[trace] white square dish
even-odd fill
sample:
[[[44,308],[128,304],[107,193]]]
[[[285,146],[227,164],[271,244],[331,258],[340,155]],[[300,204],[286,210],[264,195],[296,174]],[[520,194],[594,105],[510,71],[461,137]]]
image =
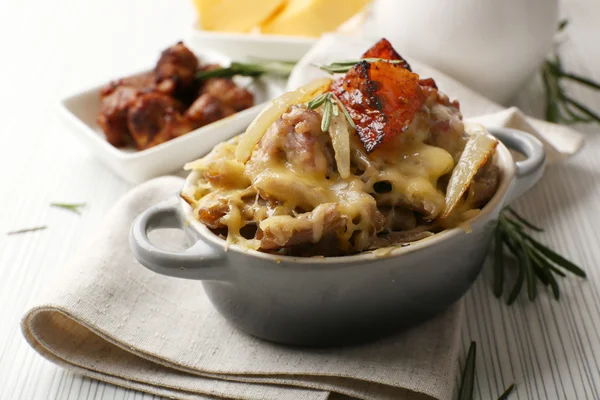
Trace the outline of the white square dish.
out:
[[[186,41],[192,48],[209,48],[218,49],[223,54],[233,58],[237,61],[242,61],[256,59],[274,60],[283,61],[296,61],[302,58],[308,51],[318,40],[317,38],[271,35],[206,31],[195,27],[191,29]]]
[[[146,150],[138,151],[132,148],[117,148],[108,143],[100,127],[96,122],[101,103],[99,94],[103,84],[66,97],[59,102],[59,112],[62,118],[71,129],[77,138],[84,142],[101,161],[117,174],[127,181],[134,184],[178,170],[187,162],[195,159],[208,152],[216,144],[244,131],[264,106],[264,102],[271,100],[284,92],[278,82],[261,79],[254,82],[248,88],[255,96],[255,106],[232,115]],[[211,52],[200,52],[195,45],[192,49],[202,62],[218,62],[226,65],[232,60],[220,54]],[[240,79],[241,83],[252,82],[248,79]],[[106,79],[106,84],[112,79]]]

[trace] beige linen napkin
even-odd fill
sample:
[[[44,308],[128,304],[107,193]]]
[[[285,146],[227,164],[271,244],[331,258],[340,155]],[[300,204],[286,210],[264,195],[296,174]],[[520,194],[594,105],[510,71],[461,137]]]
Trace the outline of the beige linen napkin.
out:
[[[27,341],[42,355],[54,363],[87,376],[122,386],[173,398],[188,399],[226,398],[243,399],[327,399],[332,392],[363,399],[451,399],[458,368],[459,336],[463,311],[461,302],[436,318],[407,332],[368,344],[335,348],[297,348],[273,344],[249,336],[234,329],[215,311],[205,295],[200,282],[165,277],[149,271],[134,260],[128,245],[129,228],[134,218],[146,208],[177,193],[183,182],[180,178],[162,177],[145,183],[134,189],[115,205],[88,244],[82,247],[68,264],[58,271],[54,280],[26,313],[22,321],[22,330]],[[168,230],[154,240],[158,244],[167,242],[184,247],[181,231]]]
[[[481,123],[487,126],[500,126],[527,131],[537,137],[544,143],[549,163],[561,161],[576,153],[583,144],[583,135],[567,127],[550,123],[526,116],[518,109],[513,107],[507,109],[466,87],[462,84],[437,70],[421,63],[416,60],[408,59],[412,69],[422,77],[433,77],[441,91],[453,99],[459,99],[462,113],[468,120]],[[320,77],[329,75],[315,67],[337,61],[357,59],[375,42],[371,39],[334,34],[323,36],[299,62],[294,69],[287,83],[287,89],[291,90]]]

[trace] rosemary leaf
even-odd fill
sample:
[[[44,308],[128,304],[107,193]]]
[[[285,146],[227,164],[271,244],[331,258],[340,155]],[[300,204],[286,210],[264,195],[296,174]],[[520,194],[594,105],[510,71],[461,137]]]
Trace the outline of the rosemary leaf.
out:
[[[61,208],[72,212],[77,214],[81,214],[81,212],[80,208],[84,207],[87,203],[53,203],[55,202],[51,203],[50,204],[51,207]]]
[[[550,272],[554,273],[562,277],[566,277],[566,274],[561,270],[556,267],[541,253],[536,248],[530,247],[531,252],[531,256],[537,260],[535,261],[542,265],[546,268],[550,270]]]
[[[509,396],[514,389],[515,385],[513,384],[511,384],[502,394],[498,399],[499,400],[507,400]]]
[[[539,280],[546,286],[549,284],[548,274],[550,273],[543,265],[537,262],[532,258],[531,259],[531,266],[533,270],[533,271]],[[530,257],[532,256],[527,255]]]
[[[230,67],[198,72],[196,75],[196,79],[201,80],[207,80],[213,78],[230,78],[239,75],[241,76],[258,77],[265,73],[264,72],[250,69],[245,69],[237,67],[231,66]]]
[[[467,357],[463,371],[458,400],[471,400],[473,395],[475,373],[476,355],[476,342],[471,342]]]
[[[518,271],[518,275],[511,291],[509,297],[507,301],[507,305],[511,305],[515,301],[517,297],[520,292],[524,282],[526,273],[525,266],[522,261],[522,257],[520,254],[520,248],[512,243],[509,237],[505,237],[505,241],[504,242],[508,247],[515,257],[517,262]]]
[[[548,278],[551,289],[556,300],[560,300],[560,291],[556,279],[552,273],[548,273]]]
[[[497,228],[495,232],[494,243],[494,295],[498,298],[502,297],[504,278],[504,255],[503,238],[502,240],[503,234],[502,230]]]
[[[513,304],[521,290],[525,277],[525,272],[523,266],[519,263],[518,262],[519,268],[519,270],[518,275],[512,290],[507,301],[507,305],[509,305]]]
[[[505,208],[521,223],[531,229],[538,232],[542,232],[545,231],[541,228],[533,224],[527,220],[518,213],[512,208],[510,207]]]
[[[593,121],[592,118],[584,114],[576,108],[570,103],[564,103],[563,106],[564,111],[568,114],[569,118],[563,117],[563,122],[570,124],[575,123],[588,123]]]
[[[600,115],[597,114],[579,102],[568,96],[564,95],[562,96],[566,104],[570,104],[597,122],[600,123]]]
[[[328,102],[325,102],[322,120],[321,123],[321,128],[323,132],[327,132],[329,129],[331,121],[332,105],[331,101],[326,101]]]
[[[536,297],[537,293],[537,282],[531,260],[529,257],[526,243],[521,236],[518,241],[521,250],[519,254],[521,258],[521,262],[525,271],[527,286],[528,297],[530,301],[534,301]]]
[[[402,64],[407,62],[404,60],[390,60],[379,58],[365,58],[358,60],[351,60],[336,62],[334,62],[328,65],[317,65],[320,69],[327,72],[331,74],[340,73],[345,73],[349,71],[353,67],[357,64],[362,61],[373,62],[377,62],[381,61],[386,62],[393,64]]]
[[[357,128],[354,122],[346,108],[341,102],[341,100],[334,94],[332,94],[333,99],[338,105],[340,109],[341,109],[349,124],[355,131]]]
[[[47,226],[39,226],[37,227],[27,228],[18,230],[10,231],[5,234],[7,235],[13,235],[26,233],[38,231],[47,229]]]
[[[339,107],[337,103],[338,102],[332,102],[332,106],[333,116],[337,117],[339,114]]]
[[[587,86],[594,89],[599,90],[600,90],[600,84],[588,78],[582,77],[582,76],[571,73],[563,72],[561,70],[560,77],[562,78],[569,79]]]
[[[324,93],[307,102],[307,108],[313,110],[319,107],[329,98],[330,94],[331,93]]]
[[[580,268],[572,262],[563,257],[522,231],[522,234],[526,240],[530,242],[537,250],[547,258],[556,264],[562,267],[576,275],[586,279],[586,273]]]
[[[560,113],[557,102],[557,96],[555,95],[555,91],[552,85],[547,69],[543,68],[542,71],[542,79],[544,84],[544,88],[546,93],[546,105],[545,116],[546,120],[551,122],[558,123],[560,119]]]
[[[196,74],[196,78],[199,80],[204,80],[219,77],[229,77],[238,76],[259,77],[266,74],[275,76],[286,77],[290,74],[296,63],[292,61],[282,61],[260,60],[253,63],[232,62],[228,67],[206,71],[202,71]]]
[[[548,268],[554,273],[562,277],[563,278],[565,278],[567,275],[562,271],[553,265],[549,262],[548,263]]]

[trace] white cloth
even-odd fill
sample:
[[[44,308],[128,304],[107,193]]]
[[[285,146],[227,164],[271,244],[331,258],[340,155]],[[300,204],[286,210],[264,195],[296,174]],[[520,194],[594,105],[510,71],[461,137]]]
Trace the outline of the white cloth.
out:
[[[576,153],[583,146],[583,135],[565,126],[550,123],[526,116],[516,108],[505,108],[466,87],[457,81],[430,67],[422,64],[415,60],[409,59],[412,70],[424,78],[433,77],[441,91],[452,98],[459,100],[463,115],[468,119],[489,126],[503,126],[528,132],[536,136],[544,143],[549,162],[561,161]],[[315,66],[328,64],[335,61],[358,59],[374,42],[364,38],[332,34],[323,36],[321,40],[302,58],[293,70],[287,85],[287,90],[292,90],[317,78],[329,75]]]

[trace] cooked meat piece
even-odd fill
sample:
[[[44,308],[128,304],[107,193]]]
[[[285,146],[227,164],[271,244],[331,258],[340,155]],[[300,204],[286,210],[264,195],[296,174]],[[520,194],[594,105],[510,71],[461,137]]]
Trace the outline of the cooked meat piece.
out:
[[[498,166],[494,162],[491,157],[486,164],[478,170],[471,183],[468,193],[468,202],[472,208],[481,208],[492,198],[496,191],[500,177],[500,171]]]
[[[212,192],[202,198],[198,203],[198,207],[194,210],[196,218],[211,229],[216,229],[225,227],[225,225],[219,220],[226,215],[229,210],[229,204],[227,199],[221,194],[214,192]]]
[[[312,212],[305,213],[296,217],[288,216],[276,216],[268,218],[260,223],[260,229],[257,236],[261,241],[260,249],[269,250],[301,245],[309,243],[318,243],[322,239],[344,228],[346,223],[346,217],[341,214],[338,209],[338,205],[334,203],[328,203],[317,206]]]
[[[181,115],[182,105],[176,100],[166,95],[158,93],[147,93],[137,97],[129,109],[127,118],[128,126],[131,135],[137,148],[141,150],[149,148],[166,141],[181,134],[181,131],[189,131],[189,126],[186,124]]]
[[[114,92],[117,88],[126,86],[127,87],[139,90],[139,91],[148,92],[152,91],[156,89],[156,85],[155,76],[153,72],[148,72],[141,74],[123,78],[111,82],[103,88],[101,90],[101,97],[107,96]]]
[[[296,257],[312,257],[316,256],[325,257],[335,257],[349,254],[344,251],[340,245],[339,239],[335,234],[331,234],[324,237],[317,243],[307,243],[293,246],[284,249],[283,254]],[[269,251],[265,250],[265,251],[277,254],[282,254],[281,250],[278,251],[274,249]]]
[[[438,89],[437,85],[434,79],[432,78],[425,78],[423,79],[419,79],[419,86],[420,84],[422,88],[428,87],[436,90]]]
[[[234,114],[235,110],[215,97],[207,93],[200,96],[186,111],[184,115],[189,122],[193,129],[206,125],[228,116]]]
[[[410,71],[412,71],[410,66],[396,51],[388,40],[384,38],[382,38],[374,45],[362,55],[361,59],[370,58],[379,58],[387,60],[404,61],[398,65],[400,65]]]
[[[434,103],[442,104],[446,106],[451,106],[460,111],[460,105],[457,99],[451,101],[447,95],[439,91],[435,82],[432,78],[427,78],[425,79],[420,79],[418,84],[420,84],[426,99],[425,103],[429,108]]]
[[[140,92],[135,88],[127,86],[118,86],[102,97],[100,112],[97,119],[98,123],[105,133],[106,138],[109,143],[116,147],[122,147],[128,144],[130,140],[129,131],[127,123],[127,116],[129,108],[135,101]]]
[[[299,174],[308,173],[318,174],[324,177],[332,170],[333,157],[331,150],[327,145],[328,135],[321,131],[321,117],[316,111],[308,110],[304,107],[294,107],[271,125],[263,137],[253,154],[249,167],[254,168],[258,171],[268,167],[274,161],[288,162]]]
[[[204,82],[200,90],[200,94],[209,94],[218,99],[236,111],[240,111],[252,107],[254,104],[254,97],[252,93],[246,89],[237,86],[231,79],[225,78],[211,78]]]
[[[395,246],[402,244],[418,241],[430,237],[434,235],[433,231],[416,229],[412,231],[395,231],[386,233],[374,238],[368,249],[369,250],[374,250],[391,246]],[[425,228],[428,226],[422,226]]]
[[[163,51],[157,64],[154,71],[158,85],[165,85],[165,87],[172,85],[179,91],[187,91],[194,82],[195,75],[198,68],[198,61],[195,55],[181,42],[180,42]]]
[[[357,128],[357,132],[366,150],[370,153],[381,144],[408,129],[416,114],[421,108],[425,100],[419,81],[419,76],[411,72],[400,64],[395,64],[384,61],[367,62],[363,60],[350,69],[345,75],[334,82],[332,89],[347,109]]]
[[[122,147],[132,142],[128,126],[127,118],[129,109],[139,96],[143,94],[162,90],[156,85],[154,73],[150,72],[144,74],[132,76],[113,81],[101,89],[101,109],[97,120],[104,132],[108,142],[117,147]]]
[[[451,102],[447,96],[432,88],[426,87],[423,92],[428,96],[425,103],[429,110],[430,137],[426,141],[426,143],[442,148],[449,152],[457,163],[468,139],[464,132],[464,126],[459,108],[457,102]]]
[[[389,231],[396,231],[407,230],[415,228],[417,224],[417,221],[414,212],[406,208],[400,207],[381,207],[380,210],[385,218],[385,228]]]

